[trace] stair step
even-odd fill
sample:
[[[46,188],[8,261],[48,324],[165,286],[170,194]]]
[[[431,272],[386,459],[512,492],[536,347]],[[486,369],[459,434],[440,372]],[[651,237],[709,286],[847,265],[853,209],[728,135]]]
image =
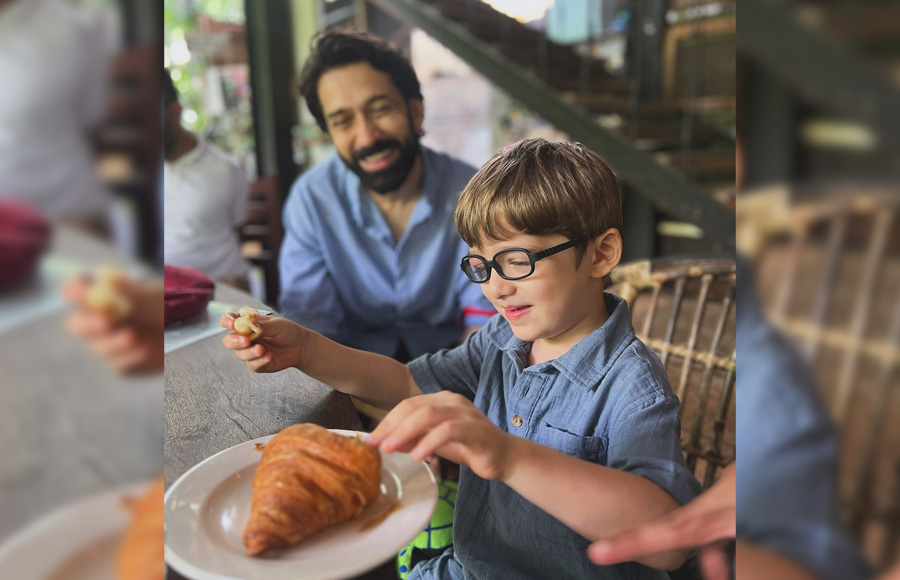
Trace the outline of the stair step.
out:
[[[537,65],[543,50],[548,63],[548,68],[552,70],[560,69],[572,71],[580,71],[582,58],[572,47],[556,43],[547,39],[543,33],[528,27],[510,18],[479,1],[468,4],[466,0],[426,0],[445,17],[463,26],[472,34],[490,44],[502,53],[510,52],[507,56],[516,61],[528,65]],[[592,59],[592,73],[599,78],[610,76],[605,68],[603,59]]]
[[[701,150],[689,151],[685,156],[678,151],[660,153],[654,154],[654,159],[661,164],[692,177],[715,174],[734,172],[736,164],[735,151]]]
[[[656,150],[677,148],[683,145],[682,124],[680,120],[674,119],[669,122],[643,122],[636,124],[627,124],[618,130],[622,135],[633,141],[643,141],[648,143],[635,147],[644,150]],[[706,144],[721,136],[720,132],[712,126],[695,124],[691,131],[691,142],[694,146]]]
[[[593,75],[587,93],[590,99],[592,95],[610,95],[629,96],[633,84],[630,79],[610,76],[609,78],[594,78]],[[555,88],[561,92],[573,92],[579,95],[582,89],[580,76],[566,76],[554,80],[550,84]]]

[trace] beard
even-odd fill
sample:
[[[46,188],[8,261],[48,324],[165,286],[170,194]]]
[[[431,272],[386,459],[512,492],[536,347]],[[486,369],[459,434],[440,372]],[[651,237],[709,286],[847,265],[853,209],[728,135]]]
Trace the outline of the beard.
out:
[[[412,131],[409,138],[404,142],[391,138],[379,140],[369,147],[353,152],[349,161],[341,157],[345,164],[360,180],[362,185],[368,190],[381,194],[387,194],[397,190],[407,178],[420,152],[420,147],[418,136]],[[359,165],[360,160],[370,155],[398,148],[399,156],[390,166],[375,172],[368,172]]]

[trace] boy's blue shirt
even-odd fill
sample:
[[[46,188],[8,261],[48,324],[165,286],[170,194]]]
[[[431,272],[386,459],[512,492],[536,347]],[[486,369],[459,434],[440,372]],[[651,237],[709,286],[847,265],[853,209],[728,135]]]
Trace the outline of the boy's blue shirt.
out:
[[[409,364],[410,371],[423,394],[447,389],[467,397],[495,424],[509,433],[521,436],[583,460],[633,473],[657,483],[683,505],[697,495],[701,487],[685,464],[680,446],[679,402],[669,386],[667,375],[657,356],[635,336],[625,301],[607,292],[605,299],[609,320],[557,359],[526,367],[531,343],[516,339],[506,319],[496,316],[458,348],[420,357]],[[588,579],[668,579],[666,573],[633,563],[604,567],[593,565],[586,556],[588,541],[499,481],[483,480],[462,466],[454,524],[454,548],[436,559],[417,565],[409,579]],[[519,426],[514,425],[513,416],[523,419]]]

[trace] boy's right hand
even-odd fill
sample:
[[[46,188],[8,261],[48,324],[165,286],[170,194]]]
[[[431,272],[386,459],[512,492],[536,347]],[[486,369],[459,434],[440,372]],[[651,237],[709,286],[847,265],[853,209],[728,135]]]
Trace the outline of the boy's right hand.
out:
[[[267,373],[276,372],[292,367],[299,366],[303,342],[306,330],[301,326],[285,318],[260,315],[257,320],[263,332],[255,341],[251,341],[248,337],[232,333],[225,336],[222,341],[225,348],[235,351],[236,357],[245,362],[251,371]],[[234,320],[239,317],[239,313],[226,313],[220,320],[221,327],[234,331]]]

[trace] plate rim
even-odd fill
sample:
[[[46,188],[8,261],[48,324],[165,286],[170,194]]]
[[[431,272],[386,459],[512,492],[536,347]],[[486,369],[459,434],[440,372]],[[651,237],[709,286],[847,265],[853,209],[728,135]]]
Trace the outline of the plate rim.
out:
[[[179,573],[198,580],[245,580],[240,577],[225,575],[207,570],[189,562],[179,555],[169,544],[167,533],[164,545],[164,557],[165,563],[173,568]],[[263,436],[239,443],[215,453],[195,465],[178,477],[166,490],[164,496],[164,512],[168,512],[167,508],[171,494],[181,482],[197,469],[219,456],[236,448],[253,444],[266,443],[279,433]],[[439,494],[437,481],[435,475],[424,461],[413,462],[422,466],[427,474],[431,485],[429,489],[433,490],[432,505],[431,509],[432,515],[436,508]],[[369,433],[364,431],[328,428],[328,431],[345,436],[352,436],[361,435],[368,438]],[[361,574],[389,560],[390,558],[373,566],[369,565],[361,567],[357,572],[348,572],[353,575]],[[331,580],[346,577],[346,575],[318,577],[322,580]],[[420,532],[408,539],[411,542]]]
[[[73,518],[82,519],[79,513],[93,506],[106,506],[112,503],[119,505],[124,497],[139,498],[149,490],[157,478],[118,485],[110,489],[94,492],[73,500],[39,516],[19,530],[0,540],[0,565],[5,560],[16,557],[17,552],[36,541],[41,541],[43,535],[56,529]],[[59,551],[53,565],[58,567],[94,541],[103,537],[98,535],[92,535],[88,537],[80,537],[76,545]],[[124,508],[125,526],[117,527],[115,533],[122,534],[126,531],[130,517]]]

